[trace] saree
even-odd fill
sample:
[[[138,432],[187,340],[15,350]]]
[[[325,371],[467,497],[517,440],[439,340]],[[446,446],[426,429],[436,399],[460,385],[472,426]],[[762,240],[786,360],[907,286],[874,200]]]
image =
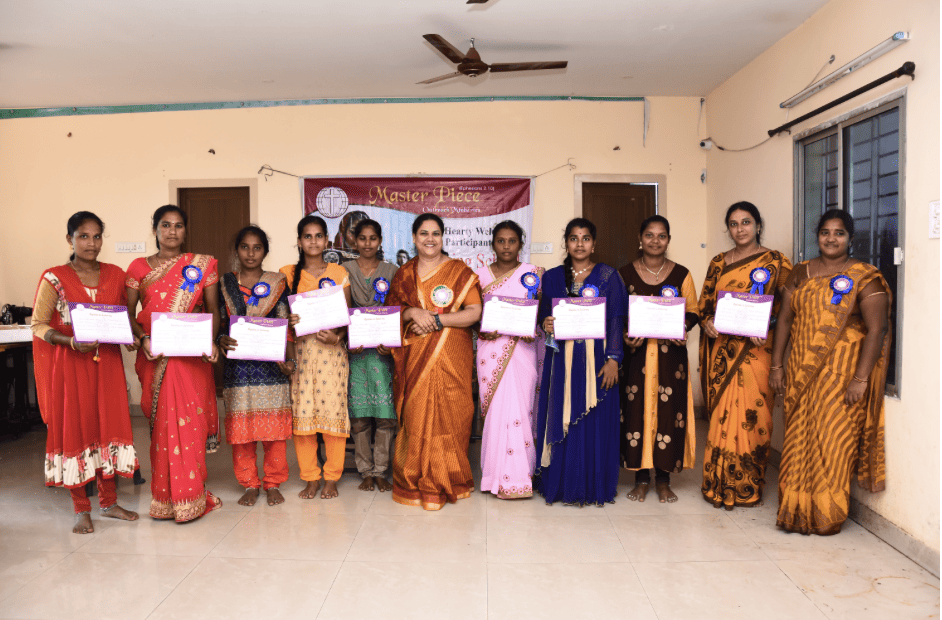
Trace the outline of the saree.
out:
[[[644,470],[655,468],[669,472],[680,472],[694,467],[696,442],[693,396],[690,384],[687,347],[674,345],[670,341],[648,338],[644,346],[626,354],[619,387],[622,415],[620,439],[622,467],[631,470]],[[630,295],[660,296],[663,287],[673,286],[685,300],[685,324],[695,324],[698,319],[697,297],[692,277],[685,267],[675,264],[662,283],[654,285],[644,282],[633,263],[629,263],[619,271]]]
[[[410,322],[403,326],[403,347],[393,350],[395,369],[393,384],[395,405],[401,428],[396,438],[393,465],[393,500],[403,505],[420,506],[427,510],[440,510],[445,504],[469,497],[474,487],[468,452],[474,408],[472,393],[472,368],[474,361],[470,328],[446,327],[440,331],[419,335],[409,332]],[[418,259],[412,259],[400,268],[394,278],[385,306],[401,306],[403,312],[412,306],[433,311],[432,291],[447,289],[452,293],[449,303],[441,309],[446,313],[456,312],[464,306],[482,304],[478,276],[459,259],[446,260],[421,278],[418,274]]]
[[[786,530],[808,534],[829,535],[838,533],[848,515],[851,478],[856,467],[859,486],[874,493],[885,489],[884,430],[884,393],[891,336],[888,329],[883,339],[881,354],[870,375],[864,397],[852,406],[843,402],[846,389],[854,374],[867,329],[859,310],[859,292],[876,280],[889,297],[889,288],[877,268],[865,263],[857,263],[843,272],[855,281],[853,288],[838,304],[831,304],[830,276],[809,278],[798,284],[790,299],[794,317],[791,329],[792,348],[787,365],[787,387],[785,399],[785,435],[779,479],[779,504],[777,525]]]
[[[286,440],[292,436],[292,415],[289,377],[283,374],[275,362],[229,359],[224,360],[223,398],[225,406],[225,435],[227,443],[232,444]],[[258,300],[257,306],[246,303],[252,294],[251,288],[241,286],[235,273],[224,273],[220,289],[221,334],[229,335],[230,317],[239,316],[284,319],[289,317],[286,280],[282,273],[264,272],[258,281],[271,287],[269,295]]]
[[[537,420],[535,489],[550,503],[561,501],[567,504],[603,504],[615,500],[619,475],[619,431],[620,417],[617,384],[608,390],[601,389],[601,377],[596,376],[609,357],[621,365],[624,355],[623,333],[627,311],[626,289],[620,275],[611,266],[597,263],[581,286],[594,285],[606,300],[606,339],[557,341],[558,350],[547,344],[542,375]],[[565,265],[545,272],[538,320],[540,325],[551,312],[553,299],[571,296],[565,285]]]
[[[494,341],[477,340],[477,374],[482,415],[484,419],[481,456],[482,474],[481,490],[493,493],[502,499],[524,498],[532,497],[532,476],[534,471],[536,450],[534,444],[535,414],[544,346],[541,329],[537,328],[537,338],[532,342],[526,342],[520,338],[502,335]],[[523,262],[516,269],[495,279],[489,265],[476,270],[484,294],[500,295],[527,299],[528,291],[521,282],[521,277],[528,272],[536,273],[542,280],[544,269]]]
[[[710,422],[704,457],[702,492],[705,499],[716,507],[753,506],[761,502],[771,438],[774,395],[769,386],[773,332],[771,328],[765,346],[755,347],[748,338],[722,334],[716,339],[710,339],[703,332],[700,343],[700,370],[703,393]],[[779,293],[792,269],[790,261],[778,251],[766,251],[726,266],[724,253],[714,257],[708,268],[699,303],[701,321],[714,318],[718,291],[749,292],[752,286],[750,275],[752,270],[761,267],[767,269],[771,276],[765,292],[776,296],[772,311],[773,318],[777,313],[780,303]]]
[[[119,345],[102,343],[95,351],[83,354],[67,346],[55,346],[43,338],[52,329],[70,338],[74,335],[68,302],[126,305],[125,272],[115,265],[101,263],[98,287],[86,287],[70,264],[54,267],[44,272],[37,288],[32,317],[34,374],[38,401],[42,418],[47,427],[45,466],[45,485],[73,489],[82,487],[98,475],[105,479],[113,479],[115,475],[131,478],[139,466],[134,446],[123,363]]]
[[[173,519],[179,522],[191,521],[220,506],[221,502],[204,487],[207,476],[205,454],[218,449],[218,415],[212,366],[200,358],[166,357],[149,362],[140,348],[135,366],[142,388],[141,407],[151,426],[151,501],[150,516],[155,519]],[[136,319],[146,333],[150,334],[153,312],[202,313],[204,288],[218,282],[215,258],[205,255],[185,253],[152,269],[145,258],[137,258],[128,268],[126,287],[140,291],[141,308]],[[185,290],[183,270],[190,265],[198,267],[203,275],[192,291]]]

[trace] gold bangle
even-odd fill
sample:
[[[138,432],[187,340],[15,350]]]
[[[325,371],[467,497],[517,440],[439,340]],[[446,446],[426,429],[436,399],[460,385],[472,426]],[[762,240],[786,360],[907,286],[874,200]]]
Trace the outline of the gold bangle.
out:
[[[70,340],[70,346],[74,352],[75,351],[77,350],[75,347],[75,339],[73,335]]]
[[[856,375],[852,375],[852,380],[853,380],[860,383],[864,383],[864,384],[868,383],[869,379],[859,379]]]

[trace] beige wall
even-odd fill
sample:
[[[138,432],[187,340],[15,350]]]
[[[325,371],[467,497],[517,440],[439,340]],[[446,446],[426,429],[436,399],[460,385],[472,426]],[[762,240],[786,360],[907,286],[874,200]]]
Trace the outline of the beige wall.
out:
[[[786,122],[786,114],[777,104],[804,88],[831,54],[837,55],[832,71],[900,30],[911,31],[912,40],[794,108],[789,118],[796,118],[899,67],[905,60],[915,61],[917,78],[894,80],[792,129],[795,134],[860,107],[895,90],[906,87],[905,210],[901,229],[905,249],[902,342],[904,355],[901,399],[886,398],[887,490],[874,496],[854,488],[855,498],[939,553],[939,358],[939,240],[927,239],[928,202],[939,199],[939,2],[910,0],[888,3],[871,0],[834,0],[710,94],[707,103],[710,135],[726,148],[745,148],[767,137],[766,131]],[[761,147],[745,153],[709,152],[707,159],[709,173],[707,219],[711,247],[725,244],[722,220],[726,207],[738,200],[750,200],[760,207],[766,222],[766,245],[793,254],[793,138],[782,134]],[[773,444],[780,449],[782,421],[779,407]]]
[[[298,180],[281,174],[264,181],[256,174],[262,164],[299,175],[413,174],[536,175],[566,163],[569,157],[578,168],[556,170],[536,179],[533,241],[553,241],[554,254],[532,255],[536,264],[549,267],[560,263],[563,226],[574,214],[574,174],[663,174],[670,189],[662,212],[676,223],[670,256],[691,268],[698,282],[703,278],[707,250],[701,249],[706,192],[698,177],[706,159],[697,146],[698,98],[654,98],[651,104],[651,121],[646,148],[642,148],[642,104],[638,102],[504,102],[319,106],[4,120],[0,124],[0,206],[4,220],[0,253],[0,301],[30,305],[41,269],[66,261],[65,224],[69,214],[87,208],[104,218],[108,231],[101,260],[125,267],[140,254],[115,254],[115,242],[147,240],[147,253],[155,251],[148,218],[156,207],[171,201],[173,187],[207,184],[207,180],[257,179],[257,208],[252,215],[272,238],[272,250],[265,267],[275,269],[294,260],[295,225],[302,212]],[[133,403],[140,397],[136,380],[129,371]]]

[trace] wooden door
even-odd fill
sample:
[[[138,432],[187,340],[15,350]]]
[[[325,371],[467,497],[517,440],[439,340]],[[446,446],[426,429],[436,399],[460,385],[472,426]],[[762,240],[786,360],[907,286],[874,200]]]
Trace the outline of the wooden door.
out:
[[[582,183],[583,216],[595,223],[598,232],[597,249],[593,255],[594,261],[604,263],[619,270],[637,257],[638,229],[644,219],[656,213],[656,185],[647,185],[624,183]]]
[[[235,270],[237,263],[234,247],[235,235],[244,227],[250,223],[250,201],[249,187],[199,188],[179,188],[178,193],[178,204],[187,215],[188,221],[184,251],[211,255],[217,259],[220,280],[223,273]],[[221,396],[222,384],[222,363],[214,367],[217,390],[217,396]]]

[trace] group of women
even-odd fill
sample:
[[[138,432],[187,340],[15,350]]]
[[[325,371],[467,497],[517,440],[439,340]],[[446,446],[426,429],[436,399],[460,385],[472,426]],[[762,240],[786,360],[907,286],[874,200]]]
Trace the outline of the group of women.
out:
[[[753,506],[762,501],[776,392],[785,393],[785,438],[779,477],[778,525],[787,531],[836,534],[847,517],[852,473],[872,492],[884,488],[883,393],[888,349],[889,289],[877,269],[849,256],[854,221],[843,211],[827,211],[818,225],[819,256],[794,268],[782,253],[761,246],[762,219],[756,206],[743,202],[729,207],[725,222],[735,247],[712,259],[698,300],[690,270],[667,259],[671,226],[663,216],[651,216],[639,227],[639,257],[619,271],[593,260],[597,236],[593,222],[577,217],[566,225],[564,264],[546,271],[518,260],[525,237],[519,225],[505,220],[493,229],[494,262],[475,271],[443,252],[444,222],[434,214],[419,215],[412,226],[416,256],[400,267],[379,260],[382,226],[370,219],[359,220],[353,232],[358,257],[341,266],[324,261],[328,228],[321,218],[307,215],[297,226],[298,262],[273,273],[262,269],[270,241],[256,225],[241,230],[233,244],[239,268],[220,277],[213,257],[183,252],[187,216],[174,205],[161,206],[152,218],[158,253],[134,261],[126,272],[97,260],[105,225],[91,212],[76,213],[67,223],[70,263],[47,270],[40,280],[33,316],[37,386],[47,431],[46,484],[70,488],[78,520],[73,532],[93,531],[84,484],[98,477],[102,515],[133,520],[137,515],[116,505],[114,476],[132,476],[137,467],[118,345],[75,342],[70,319],[70,302],[128,306],[144,413],[150,421],[151,517],[189,522],[222,504],[207,488],[205,455],[218,447],[218,421],[212,365],[239,344],[228,333],[230,316],[300,319],[289,311],[288,296],[327,286],[341,286],[349,307],[399,306],[402,318],[402,347],[347,350],[344,327],[289,339],[284,363],[224,359],[225,439],[232,447],[234,473],[246,492],[238,502],[252,506],[264,489],[270,506],[285,501],[278,488],[289,478],[286,439],[293,438],[306,498],[335,498],[351,431],[362,490],[392,491],[394,501],[435,511],[470,495],[475,486],[467,451],[475,409],[474,375],[484,424],[481,489],[505,500],[542,495],[548,503],[604,505],[615,500],[620,469],[636,471],[629,500],[645,502],[653,474],[659,502],[675,502],[670,475],[695,466],[696,434],[686,333],[700,325],[700,376],[710,425],[703,457],[702,496],[716,507]],[[203,359],[155,355],[149,345],[154,312],[209,312],[218,338]],[[714,324],[718,296],[724,291],[771,295],[775,299],[767,338],[748,338],[720,333]],[[685,335],[676,341],[628,336],[630,295],[684,298]],[[605,298],[605,339],[556,340],[554,333],[553,299],[601,296]],[[479,332],[484,295],[538,299],[538,322],[532,338]],[[257,441],[263,443],[263,478],[257,470]],[[318,462],[318,434],[326,457]]]

